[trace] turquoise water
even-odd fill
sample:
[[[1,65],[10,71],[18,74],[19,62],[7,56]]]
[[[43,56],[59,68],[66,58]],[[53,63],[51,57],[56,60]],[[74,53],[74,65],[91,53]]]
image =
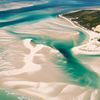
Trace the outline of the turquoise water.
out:
[[[6,89],[0,89],[0,100],[31,100],[31,99],[24,96],[21,96],[17,94]]]
[[[29,37],[27,35],[13,32],[11,31],[7,31],[10,33],[17,36],[18,37],[22,39],[33,39],[30,41],[36,44],[42,44],[53,48],[59,51],[63,56],[59,57],[56,57],[54,61],[54,63],[58,65],[58,69],[59,68],[64,71],[65,74],[70,77],[70,81],[71,83],[83,86],[95,88],[99,88],[100,78],[96,73],[90,70],[77,59],[71,52],[71,48],[75,46],[74,45],[73,39],[66,40],[54,39],[47,36],[34,35]],[[82,34],[83,39],[77,40],[80,41],[78,45],[84,40],[83,33],[84,32],[80,32],[81,36]],[[59,61],[60,58],[60,63]]]
[[[0,9],[0,30],[5,29],[8,33],[13,36],[13,35],[18,39],[22,40],[27,39],[31,39],[31,42],[37,44],[42,44],[50,47],[55,49],[59,51],[62,56],[61,57],[57,57],[56,55],[54,62],[53,60],[52,62],[57,65],[60,70],[63,71],[64,74],[70,78],[69,82],[77,85],[92,88],[100,88],[100,78],[98,74],[96,72],[92,71],[86,67],[78,58],[72,54],[71,50],[74,46],[74,44],[73,39],[65,40],[67,39],[61,40],[63,39],[56,39],[46,35],[36,35],[22,34],[18,32],[14,32],[12,29],[12,26],[16,26],[21,24],[25,24],[26,25],[29,23],[35,23],[47,18],[54,18],[60,14],[71,11],[76,10],[78,10],[87,7],[100,6],[100,0],[60,0],[0,0],[0,6],[6,4],[6,9],[4,8]],[[18,99],[19,96],[13,95],[7,95],[7,94],[4,90],[0,90],[0,100],[29,100],[26,98],[22,99]],[[26,6],[18,8],[10,8],[9,6],[7,7],[8,4],[13,2],[17,2],[20,3],[27,2],[31,2],[31,6]],[[77,41],[76,39],[76,44],[79,45],[86,39],[86,35],[81,30],[75,29],[70,29],[73,30],[75,32],[79,32],[79,35]],[[34,6],[34,1],[35,1],[35,5]],[[6,30],[6,27],[7,28],[9,29]],[[60,63],[59,61],[60,58]],[[44,2],[45,1],[47,2]]]

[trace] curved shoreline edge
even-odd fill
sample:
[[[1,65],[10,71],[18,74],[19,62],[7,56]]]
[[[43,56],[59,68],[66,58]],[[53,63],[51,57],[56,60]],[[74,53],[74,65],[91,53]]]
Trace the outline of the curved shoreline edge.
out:
[[[61,14],[58,17],[65,20],[65,21],[68,21],[71,25],[74,26],[75,28],[81,29],[83,32],[86,33],[86,35],[88,35],[89,37],[88,43],[84,44],[83,45],[77,46],[72,49],[72,51],[74,54],[84,54],[84,55],[100,55],[100,50],[93,50],[94,46],[92,46],[92,42],[91,39],[93,39],[93,38],[98,37],[98,33],[95,32],[90,30],[89,30],[78,24],[77,22],[75,23],[70,18],[65,17]],[[85,47],[89,47],[89,46],[92,48],[88,49],[85,50],[85,49],[81,49]],[[76,24],[77,23],[77,24]],[[99,34],[100,35],[100,34]],[[100,47],[99,48],[100,48]]]

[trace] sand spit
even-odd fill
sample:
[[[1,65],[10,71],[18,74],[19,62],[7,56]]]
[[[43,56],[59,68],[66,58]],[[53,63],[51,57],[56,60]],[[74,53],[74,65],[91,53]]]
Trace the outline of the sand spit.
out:
[[[80,46],[74,47],[72,50],[73,53],[76,54],[80,54],[93,55],[99,55],[100,53],[100,47],[96,46],[99,44],[99,46],[100,46],[100,44],[99,42],[96,43],[95,40],[95,38],[99,37],[99,34],[90,30],[87,29],[77,24],[79,23],[71,21],[71,19],[63,17],[62,15],[59,15],[59,17],[65,20],[65,21],[71,23],[77,30],[79,28],[80,29],[87,35],[89,36],[88,42],[87,43]],[[99,25],[93,30],[98,31],[99,31],[100,27]]]

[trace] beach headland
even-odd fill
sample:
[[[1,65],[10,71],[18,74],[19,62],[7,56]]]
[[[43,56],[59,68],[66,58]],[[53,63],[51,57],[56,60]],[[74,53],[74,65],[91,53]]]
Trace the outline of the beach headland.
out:
[[[81,54],[92,55],[96,55],[100,54],[100,43],[99,39],[100,37],[99,30],[100,32],[100,28],[99,24],[100,26],[100,20],[99,22],[100,18],[100,10],[96,9],[98,10],[94,9],[96,10],[90,9],[89,10],[87,9],[83,10],[81,10],[68,13],[67,13],[60,15],[59,14],[59,18],[63,19],[69,22],[70,24],[71,22],[71,25],[78,29],[81,29],[85,34],[89,36],[89,39],[87,43],[85,44],[80,45],[73,48],[72,51],[76,54]]]

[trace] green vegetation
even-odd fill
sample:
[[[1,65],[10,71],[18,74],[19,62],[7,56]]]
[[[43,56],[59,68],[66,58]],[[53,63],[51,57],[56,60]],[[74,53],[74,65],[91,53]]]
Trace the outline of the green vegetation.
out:
[[[71,21],[76,21],[81,25],[86,28],[91,30],[93,26],[94,27],[95,27],[100,24],[100,10],[82,10],[80,11],[70,13],[64,14],[62,15],[65,17],[70,18],[73,20]]]

